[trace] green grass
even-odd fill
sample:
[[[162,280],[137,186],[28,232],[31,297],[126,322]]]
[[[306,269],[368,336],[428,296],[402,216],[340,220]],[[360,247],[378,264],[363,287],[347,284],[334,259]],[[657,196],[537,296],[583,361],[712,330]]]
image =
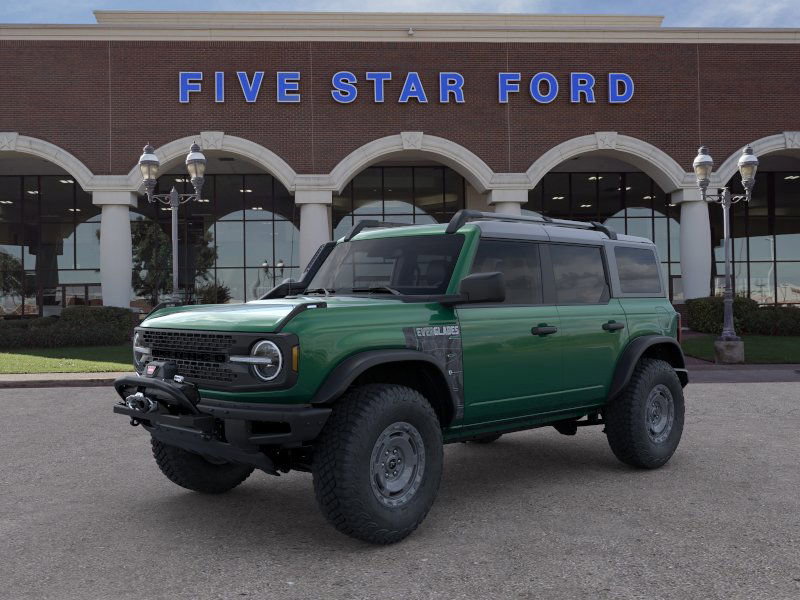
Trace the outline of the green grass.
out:
[[[64,373],[118,371],[132,371],[131,345],[127,344],[112,346],[75,347],[57,348],[22,349],[11,351],[0,352],[0,374],[29,373]]]
[[[800,363],[800,337],[794,336],[742,336],[744,343],[746,363],[761,364],[790,363]],[[714,341],[717,335],[705,335],[683,339],[682,346],[686,355],[714,362]]]

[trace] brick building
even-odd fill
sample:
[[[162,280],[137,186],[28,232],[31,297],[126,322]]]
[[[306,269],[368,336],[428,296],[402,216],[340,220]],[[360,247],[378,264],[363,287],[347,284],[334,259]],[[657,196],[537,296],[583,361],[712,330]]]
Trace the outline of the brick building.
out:
[[[751,143],[761,162],[752,203],[737,205],[733,216],[735,289],[765,304],[800,303],[800,91],[798,30],[662,28],[660,17],[529,15],[282,13],[156,13],[99,11],[92,25],[0,25],[0,314],[52,314],[72,303],[99,303],[146,308],[169,286],[168,266],[159,250],[169,243],[169,210],[144,200],[137,161],[145,142],[153,145],[162,163],[159,190],[190,191],[183,159],[194,140],[209,158],[203,201],[180,208],[180,287],[193,295],[215,283],[229,288],[233,301],[254,299],[284,277],[297,276],[316,247],[366,217],[413,223],[444,221],[462,207],[517,213],[530,210],[553,216],[601,221],[620,231],[656,240],[673,302],[717,292],[722,286],[721,210],[701,202],[690,164],[700,144],[709,146],[716,163],[712,185],[740,189],[735,165],[743,145]]]

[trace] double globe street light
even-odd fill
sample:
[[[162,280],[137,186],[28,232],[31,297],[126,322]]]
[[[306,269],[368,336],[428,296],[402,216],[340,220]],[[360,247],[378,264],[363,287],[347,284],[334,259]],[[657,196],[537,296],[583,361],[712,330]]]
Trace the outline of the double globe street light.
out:
[[[139,164],[148,201],[152,203],[157,202],[168,206],[171,213],[172,263],[172,302],[180,302],[178,267],[178,209],[180,205],[190,201],[201,201],[201,193],[204,182],[206,159],[198,143],[193,143],[186,157],[185,162],[195,192],[190,194],[179,194],[174,185],[169,194],[154,194],[155,191],[160,163],[153,147],[149,143],[144,147],[143,152],[139,160]]]
[[[709,193],[708,189],[714,164],[707,147],[701,146],[692,164],[703,201],[720,204],[723,211],[723,235],[725,255],[724,306],[723,329],[715,344],[715,349],[718,362],[743,362],[744,358],[743,344],[735,332],[733,316],[733,291],[731,265],[730,212],[731,206],[741,201],[750,202],[759,161],[748,144],[737,162],[745,195],[732,195],[726,186],[713,193]]]

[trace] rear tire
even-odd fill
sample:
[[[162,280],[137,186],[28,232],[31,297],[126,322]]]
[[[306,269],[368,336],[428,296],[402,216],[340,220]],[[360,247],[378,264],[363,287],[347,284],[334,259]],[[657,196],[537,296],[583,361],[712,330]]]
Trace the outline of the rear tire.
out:
[[[404,539],[424,520],[436,497],[442,472],[443,449],[440,423],[430,403],[418,392],[405,386],[384,384],[370,384],[349,390],[336,404],[315,446],[312,467],[315,494],[322,513],[341,532],[358,539],[377,544],[390,544]]]
[[[615,456],[624,463],[635,467],[651,469],[663,466],[671,457],[679,444],[684,424],[684,400],[682,387],[679,378],[670,364],[662,360],[645,358],[639,362],[627,386],[621,395],[605,408],[604,414],[608,441]]]
[[[226,492],[241,484],[254,471],[253,467],[229,463],[218,464],[210,462],[201,456],[173,446],[168,445],[151,438],[152,452],[158,466],[164,475],[174,483],[189,490],[210,494],[218,494]]]

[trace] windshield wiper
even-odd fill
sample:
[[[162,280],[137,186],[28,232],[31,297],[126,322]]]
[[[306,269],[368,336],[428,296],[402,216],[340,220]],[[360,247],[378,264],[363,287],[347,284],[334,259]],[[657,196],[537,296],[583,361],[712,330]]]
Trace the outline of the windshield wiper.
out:
[[[401,292],[393,288],[383,285],[375,286],[359,288],[353,288],[351,292],[366,292],[371,293],[386,292],[390,293],[394,295],[401,295]]]
[[[307,290],[303,293],[308,294],[323,294],[326,296],[332,295],[336,290],[330,290],[323,287],[315,288]]]

